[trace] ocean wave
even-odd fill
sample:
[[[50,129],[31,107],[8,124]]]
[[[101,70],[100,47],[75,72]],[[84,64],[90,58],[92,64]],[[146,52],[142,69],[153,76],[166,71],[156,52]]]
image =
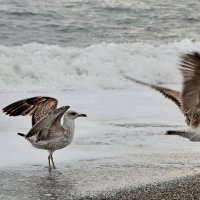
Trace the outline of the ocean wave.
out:
[[[0,91],[37,91],[53,89],[54,90],[75,90],[84,89],[88,90],[101,89],[121,89],[129,87],[133,87],[133,84],[124,78],[124,75],[126,75],[152,83],[162,83],[166,84],[173,83],[178,83],[181,81],[178,69],[179,57],[181,54],[192,51],[200,51],[200,42],[194,42],[189,39],[187,39],[177,42],[155,46],[149,44],[141,43],[126,44],[104,43],[97,44],[87,47],[62,47],[35,43],[25,44],[21,46],[14,46],[8,47],[4,46],[0,46]]]

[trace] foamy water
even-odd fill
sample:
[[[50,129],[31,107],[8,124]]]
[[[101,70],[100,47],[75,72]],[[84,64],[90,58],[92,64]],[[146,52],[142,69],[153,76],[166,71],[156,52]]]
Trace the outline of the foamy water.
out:
[[[140,1],[136,0],[119,1],[115,0],[92,1],[86,0],[82,1],[70,0],[71,1],[59,0],[55,1],[51,0],[42,2],[30,0],[27,2],[13,1],[9,0],[5,1],[0,0],[1,5],[0,10],[1,14],[0,27],[0,91],[38,91],[59,90],[86,90],[109,89],[122,89],[132,87],[132,83],[124,79],[124,74],[153,83],[178,83],[181,81],[177,67],[179,60],[179,56],[183,53],[200,49],[199,34],[199,21],[200,17],[198,8],[199,2],[196,0],[192,0],[188,2],[176,1],[164,1],[154,2],[147,0]]]
[[[134,85],[124,78],[124,74],[153,83],[180,83],[181,80],[178,69],[179,57],[182,53],[198,50],[200,50],[200,42],[193,42],[188,39],[186,39],[180,42],[177,42],[155,46],[141,43],[127,44],[103,43],[94,45],[87,47],[66,47],[52,46],[34,43],[18,46],[14,46],[10,47],[0,46],[0,91],[16,91],[20,90],[29,91],[36,91],[53,89],[64,90],[76,90],[83,89],[87,90],[102,89],[118,89],[130,87]]]

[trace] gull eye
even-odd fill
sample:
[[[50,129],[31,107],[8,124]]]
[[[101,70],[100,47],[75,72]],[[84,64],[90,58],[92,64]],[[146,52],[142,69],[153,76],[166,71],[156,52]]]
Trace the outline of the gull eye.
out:
[[[72,116],[76,115],[76,112],[71,112],[70,115],[72,115]]]

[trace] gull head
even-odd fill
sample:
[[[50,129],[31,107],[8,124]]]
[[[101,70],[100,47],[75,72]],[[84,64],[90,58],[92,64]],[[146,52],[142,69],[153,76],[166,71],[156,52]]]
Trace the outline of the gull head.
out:
[[[86,114],[82,114],[72,110],[68,111],[67,111],[65,115],[70,118],[73,119],[75,119],[79,117],[87,117],[87,115]]]

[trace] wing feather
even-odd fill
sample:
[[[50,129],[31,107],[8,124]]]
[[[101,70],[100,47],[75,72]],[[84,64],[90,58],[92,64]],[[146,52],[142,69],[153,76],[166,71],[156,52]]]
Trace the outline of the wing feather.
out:
[[[71,106],[64,106],[62,107],[61,107],[55,110],[48,115],[44,117],[37,123],[32,127],[25,137],[28,138],[40,132],[41,130],[46,129],[51,129],[51,127],[55,122],[59,120],[59,123],[61,119],[64,114],[70,107]],[[61,124],[60,125],[61,127]]]
[[[183,77],[183,89],[182,96],[183,108],[185,112],[190,114],[194,116],[194,115],[198,113],[200,108],[200,54],[196,52],[194,52],[190,54],[184,54],[186,55],[182,56],[181,64],[181,68],[180,69],[182,73]]]
[[[133,82],[143,85],[147,86],[155,90],[160,92],[162,94],[167,98],[171,100],[177,105],[184,115],[185,115],[184,111],[183,111],[182,107],[181,92],[177,91],[178,90],[173,90],[168,88],[162,87],[155,85],[146,83],[142,81],[137,80],[128,76],[125,76],[126,79],[128,79]]]
[[[57,108],[58,101],[57,100],[57,99],[50,97],[36,96],[38,97],[27,98],[29,99],[20,100],[9,105],[2,109],[7,115],[12,116],[16,116],[23,115],[21,116],[31,115],[32,117],[32,125],[35,125],[39,120],[53,111]]]
[[[167,98],[173,101],[180,109],[184,114],[182,107],[181,92],[167,88],[158,86],[151,85],[151,89],[152,88],[158,91],[162,94]]]

